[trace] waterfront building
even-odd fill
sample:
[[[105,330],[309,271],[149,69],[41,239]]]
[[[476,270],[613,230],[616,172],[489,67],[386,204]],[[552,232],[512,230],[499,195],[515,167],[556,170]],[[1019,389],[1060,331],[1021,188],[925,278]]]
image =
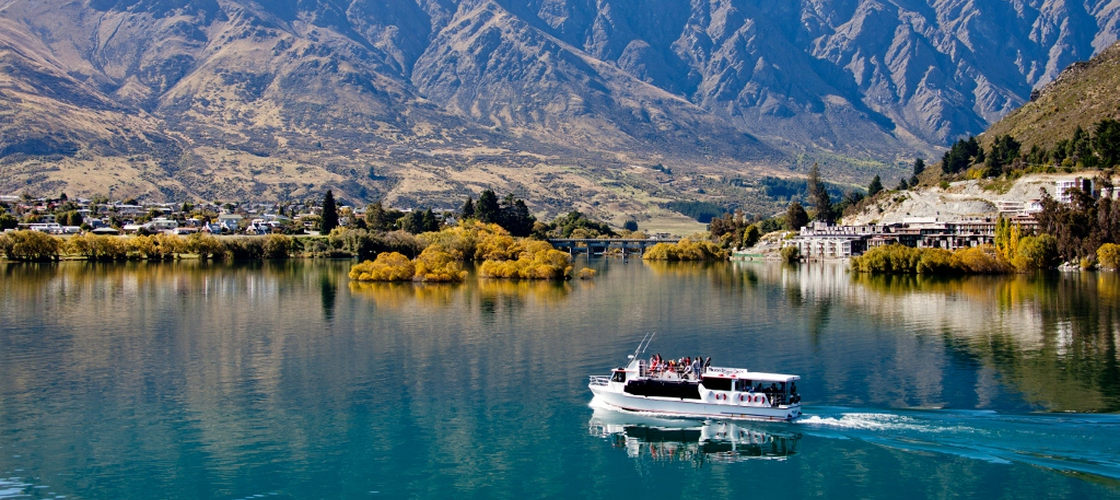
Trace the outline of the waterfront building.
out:
[[[919,248],[940,248],[948,250],[955,250],[994,243],[997,221],[991,218],[968,219],[944,222],[931,218],[911,218],[904,222],[884,225],[836,226],[820,222],[815,222],[802,228],[798,234],[784,244],[797,247],[801,256],[809,260],[846,258],[860,255],[873,248],[893,244]],[[1030,214],[1020,214],[1007,218],[1013,225],[1017,225],[1026,231],[1033,231],[1039,224]]]

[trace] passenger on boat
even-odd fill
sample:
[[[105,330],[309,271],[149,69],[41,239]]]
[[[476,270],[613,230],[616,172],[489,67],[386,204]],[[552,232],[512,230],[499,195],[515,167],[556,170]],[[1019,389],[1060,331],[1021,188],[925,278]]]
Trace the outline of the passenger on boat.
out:
[[[701,358],[698,357],[692,361],[692,370],[694,377],[698,380],[700,379],[702,366]]]
[[[772,403],[776,405],[779,401],[779,397],[780,392],[776,384],[772,383],[766,392],[767,396]]]

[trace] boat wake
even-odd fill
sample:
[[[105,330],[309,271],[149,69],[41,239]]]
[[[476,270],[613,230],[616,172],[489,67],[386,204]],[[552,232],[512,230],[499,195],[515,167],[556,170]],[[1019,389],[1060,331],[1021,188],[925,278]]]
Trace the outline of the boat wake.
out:
[[[807,416],[795,421],[794,425],[805,435],[837,439],[856,439],[877,445],[905,451],[942,453],[995,463],[1023,463],[1067,473],[1080,473],[1120,480],[1120,415],[1050,414],[1002,414],[990,411],[908,410],[888,411],[864,411],[848,408],[816,407],[804,409]]]

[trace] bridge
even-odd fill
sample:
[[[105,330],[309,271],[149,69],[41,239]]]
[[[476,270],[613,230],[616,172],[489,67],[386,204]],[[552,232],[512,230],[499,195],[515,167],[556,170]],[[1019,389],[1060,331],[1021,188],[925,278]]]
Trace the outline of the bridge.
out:
[[[566,251],[571,254],[586,253],[590,255],[606,253],[612,249],[618,249],[622,254],[644,253],[646,249],[660,243],[669,243],[674,244],[680,241],[679,239],[627,239],[623,238],[609,239],[556,238],[547,241],[559,250]]]

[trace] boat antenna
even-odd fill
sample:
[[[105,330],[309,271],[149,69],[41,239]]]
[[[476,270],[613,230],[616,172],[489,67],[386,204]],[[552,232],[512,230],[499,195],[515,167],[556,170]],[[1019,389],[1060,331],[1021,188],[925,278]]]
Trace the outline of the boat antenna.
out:
[[[630,359],[634,359],[640,357],[648,348],[654,337],[656,333],[652,331],[645,334],[632,355],[629,356]]]

